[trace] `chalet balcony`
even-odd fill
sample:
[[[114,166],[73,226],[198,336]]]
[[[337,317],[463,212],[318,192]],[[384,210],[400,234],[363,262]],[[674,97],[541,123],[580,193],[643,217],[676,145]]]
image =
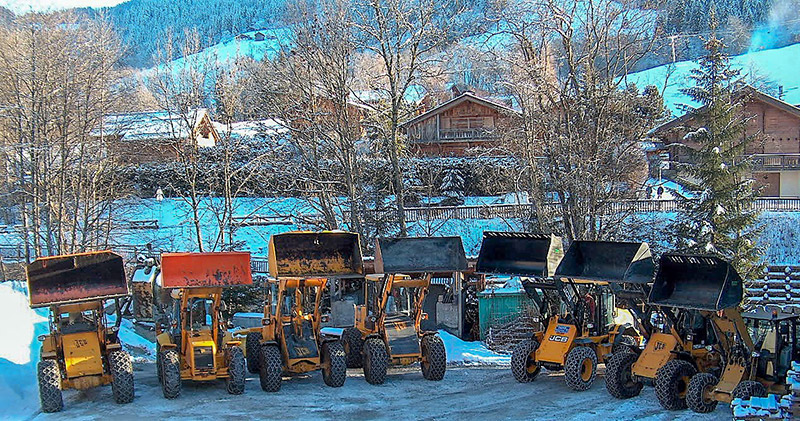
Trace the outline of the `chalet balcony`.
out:
[[[474,129],[440,129],[438,141],[444,142],[453,141],[464,141],[487,140],[492,140],[497,139],[501,136],[494,129],[478,128]]]
[[[800,154],[754,154],[751,157],[753,171],[771,171],[794,170],[800,170]]]

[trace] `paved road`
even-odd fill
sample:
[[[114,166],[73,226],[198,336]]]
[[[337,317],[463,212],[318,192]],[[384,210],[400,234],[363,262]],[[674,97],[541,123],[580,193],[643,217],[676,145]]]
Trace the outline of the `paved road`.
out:
[[[35,419],[100,419],[116,421],[130,419],[247,419],[251,418],[316,420],[321,419],[385,419],[389,420],[440,419],[496,420],[507,419],[578,420],[664,420],[681,419],[714,420],[731,419],[728,405],[720,405],[714,413],[702,416],[687,411],[665,412],[657,403],[652,389],[647,387],[639,397],[623,401],[608,396],[601,377],[587,392],[576,393],[567,388],[560,373],[543,373],[534,383],[517,384],[506,367],[449,367],[443,382],[424,381],[418,368],[392,369],[385,385],[371,386],[365,382],[360,369],[349,369],[347,382],[340,389],[325,386],[319,373],[285,379],[280,393],[268,394],[260,389],[257,377],[250,375],[244,395],[234,396],[226,394],[223,381],[202,384],[185,382],[182,395],[178,399],[169,401],[163,398],[153,364],[136,364],[136,400],[130,405],[118,405],[113,402],[110,386],[84,392],[65,392],[65,410],[58,414],[34,414]]]

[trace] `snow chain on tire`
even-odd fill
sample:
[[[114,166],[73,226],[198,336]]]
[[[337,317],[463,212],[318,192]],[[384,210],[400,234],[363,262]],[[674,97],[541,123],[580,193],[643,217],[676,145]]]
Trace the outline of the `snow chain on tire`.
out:
[[[757,381],[749,380],[744,380],[739,383],[734,389],[732,393],[732,398],[740,398],[744,400],[748,400],[753,397],[767,397],[767,390],[763,384]]]
[[[714,411],[717,405],[717,401],[713,398],[709,399],[706,398],[711,391],[718,383],[718,379],[713,374],[707,373],[698,373],[691,378],[686,396],[686,405],[693,411],[699,413],[708,413]]]
[[[112,378],[112,392],[115,402],[119,404],[126,404],[134,401],[134,382],[133,367],[131,357],[127,352],[120,350],[115,350],[110,353],[108,357]]]
[[[688,391],[689,379],[696,374],[696,370],[692,364],[686,361],[680,360],[671,360],[656,371],[655,386],[655,392],[660,404],[664,409],[671,410],[681,410],[687,407],[685,396]]]
[[[43,412],[47,413],[60,412],[63,408],[63,402],[62,393],[60,387],[61,380],[60,369],[56,360],[45,359],[40,361],[37,366],[37,371],[41,408]]]
[[[323,343],[322,347],[323,367],[322,371],[324,383],[328,386],[333,387],[341,387],[345,383],[347,374],[346,370],[347,368],[345,351],[342,343],[338,341],[330,341]]]
[[[251,373],[259,373],[260,369],[259,363],[261,356],[261,341],[262,337],[261,332],[251,332],[246,335],[245,341],[247,370]]]
[[[572,389],[576,391],[584,391],[589,389],[596,377],[598,360],[595,351],[591,348],[584,346],[577,346],[568,353],[564,368],[564,375],[567,385]]]
[[[364,342],[361,332],[356,328],[352,327],[344,329],[341,339],[346,355],[347,368],[361,368],[363,361],[363,354],[362,354]]]
[[[246,367],[246,362],[242,350],[237,346],[229,347],[227,354],[228,376],[226,379],[226,389],[229,394],[239,395],[243,393],[245,389]]]
[[[632,366],[638,360],[638,355],[632,352],[619,352],[611,355],[606,365],[605,383],[608,391],[613,397],[620,399],[627,399],[639,395],[643,387],[643,383],[635,379],[632,372]]]
[[[156,363],[157,377],[160,385],[164,382],[163,381],[162,364],[161,351],[160,345],[156,344]]]
[[[446,350],[443,341],[437,334],[432,335],[427,335],[422,338],[421,343],[422,359],[421,368],[423,376],[426,380],[438,381],[442,380],[445,374],[447,361]]]
[[[181,370],[180,357],[176,349],[167,349],[161,353],[160,357],[162,360],[162,389],[164,397],[168,399],[174,399],[180,396],[182,387],[181,380]]]
[[[262,390],[269,392],[277,392],[281,389],[282,375],[283,370],[281,354],[277,346],[269,344],[261,345],[260,376],[260,382]]]
[[[388,369],[389,362],[389,358],[385,343],[379,338],[369,338],[365,341],[363,351],[364,353],[363,368],[365,379],[368,383],[375,385],[384,383]]]
[[[541,366],[535,360],[535,356],[533,355],[539,346],[538,341],[531,339],[523,341],[513,347],[511,359],[511,368],[513,376],[518,382],[525,383],[533,381],[541,371]]]

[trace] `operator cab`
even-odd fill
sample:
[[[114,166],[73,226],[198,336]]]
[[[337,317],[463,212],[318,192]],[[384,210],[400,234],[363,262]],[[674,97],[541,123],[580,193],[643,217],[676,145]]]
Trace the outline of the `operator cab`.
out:
[[[758,362],[758,373],[760,377],[774,381],[785,378],[790,367],[792,361],[800,360],[800,347],[798,343],[800,333],[797,326],[800,315],[785,313],[776,310],[772,311],[761,309],[742,314],[759,357]]]

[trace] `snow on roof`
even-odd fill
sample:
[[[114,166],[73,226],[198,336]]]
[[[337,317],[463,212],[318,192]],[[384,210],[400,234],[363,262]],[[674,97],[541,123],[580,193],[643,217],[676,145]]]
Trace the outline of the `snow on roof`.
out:
[[[103,124],[91,133],[95,136],[106,135],[116,135],[127,141],[156,140],[161,139],[179,139],[188,137],[189,129],[184,119],[194,119],[193,128],[196,128],[201,119],[208,114],[207,109],[201,108],[184,115],[163,110],[120,114],[112,114],[105,116]]]
[[[442,112],[455,106],[465,101],[471,101],[511,114],[518,114],[520,113],[507,105],[497,102],[493,99],[480,97],[469,91],[467,91],[460,95],[433,108],[402,123],[401,126],[405,126],[424,119]]]
[[[216,122],[213,123],[218,133],[223,134],[227,134],[230,129],[230,137],[249,138],[260,138],[286,134],[289,130],[285,122],[278,119],[264,119],[262,120],[257,120],[237,122],[228,125]]]

